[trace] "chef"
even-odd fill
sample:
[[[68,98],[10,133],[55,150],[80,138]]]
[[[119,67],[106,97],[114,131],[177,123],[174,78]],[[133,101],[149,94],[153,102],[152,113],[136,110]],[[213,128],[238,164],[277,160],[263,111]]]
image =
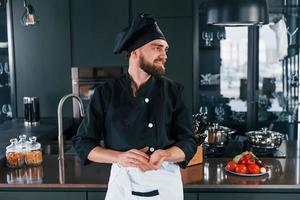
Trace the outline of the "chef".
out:
[[[144,199],[183,200],[183,189],[179,167],[185,168],[196,151],[196,142],[192,130],[192,119],[183,100],[183,86],[176,82],[163,76],[165,72],[165,65],[169,46],[154,17],[150,14],[142,13],[135,18],[130,26],[126,28],[117,35],[114,49],[114,53],[128,52],[129,58],[128,72],[123,76],[113,81],[104,84],[96,88],[90,102],[86,116],[82,122],[73,141],[76,151],[85,164],[92,162],[103,163],[112,163],[111,173],[105,200]]]

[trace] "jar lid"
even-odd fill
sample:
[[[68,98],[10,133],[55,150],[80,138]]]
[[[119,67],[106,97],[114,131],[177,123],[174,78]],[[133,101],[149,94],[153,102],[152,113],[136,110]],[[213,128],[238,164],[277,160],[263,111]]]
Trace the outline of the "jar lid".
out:
[[[217,123],[213,123],[213,125],[208,127],[208,129],[214,132],[222,131],[223,132],[229,134],[234,134],[236,131],[235,130],[228,127],[222,126]]]
[[[28,149],[28,145],[27,140],[26,141],[27,135],[26,134],[23,134],[19,135],[19,140],[17,144],[18,148],[19,148],[24,151],[26,151]]]
[[[37,142],[36,143],[37,137],[36,136],[33,136],[29,137],[29,143],[30,141],[29,150],[37,150],[41,149],[41,144]]]
[[[27,135],[25,134],[21,134],[20,136],[19,134],[19,139],[18,144],[25,144],[26,142]]]
[[[10,143],[10,145],[6,147],[6,152],[18,152],[22,150],[18,147],[17,142],[18,142],[17,138],[13,138],[11,139],[10,140],[11,145]]]

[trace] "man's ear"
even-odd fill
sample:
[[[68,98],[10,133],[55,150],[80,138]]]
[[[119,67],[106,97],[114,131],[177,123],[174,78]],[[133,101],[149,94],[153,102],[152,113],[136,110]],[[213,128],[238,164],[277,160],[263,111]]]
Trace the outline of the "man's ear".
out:
[[[139,54],[139,50],[137,48],[135,51],[134,49],[131,53],[132,56],[137,57]]]

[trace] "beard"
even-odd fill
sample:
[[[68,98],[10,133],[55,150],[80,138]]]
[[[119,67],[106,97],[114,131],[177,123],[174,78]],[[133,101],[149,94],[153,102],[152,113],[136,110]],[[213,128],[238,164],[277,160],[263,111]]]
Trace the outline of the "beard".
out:
[[[165,60],[160,59],[156,59],[151,63],[145,60],[144,56],[141,56],[140,59],[140,65],[141,69],[147,73],[148,74],[157,77],[159,77],[165,74],[165,70],[164,63],[165,65]],[[161,66],[155,66],[156,61],[157,62],[161,62],[162,63]]]

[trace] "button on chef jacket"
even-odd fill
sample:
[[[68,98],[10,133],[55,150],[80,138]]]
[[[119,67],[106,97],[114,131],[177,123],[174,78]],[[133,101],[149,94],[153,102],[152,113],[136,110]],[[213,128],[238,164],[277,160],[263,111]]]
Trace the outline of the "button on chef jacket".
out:
[[[108,82],[96,88],[87,110],[87,114],[79,127],[77,134],[73,139],[73,143],[76,150],[85,165],[90,162],[87,158],[90,151],[95,147],[100,145],[100,140],[104,141],[104,147],[110,149],[120,151],[126,151],[130,149],[139,149],[148,146],[153,151],[160,149],[166,149],[173,146],[179,147],[185,154],[185,161],[178,163],[180,167],[185,168],[190,160],[196,152],[196,141],[192,129],[192,119],[183,101],[182,97],[183,87],[179,84],[165,77],[157,77],[151,76],[138,90],[135,97],[131,87],[132,80],[128,73],[110,82]]]

